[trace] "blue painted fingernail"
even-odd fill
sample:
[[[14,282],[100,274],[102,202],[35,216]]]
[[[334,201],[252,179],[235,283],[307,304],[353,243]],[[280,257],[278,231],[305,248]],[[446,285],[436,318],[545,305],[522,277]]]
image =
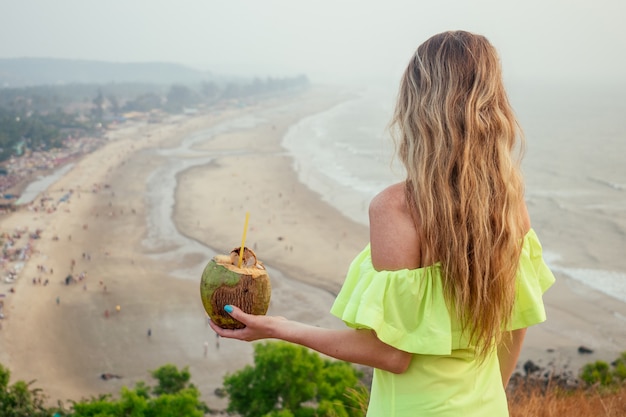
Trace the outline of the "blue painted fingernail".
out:
[[[225,305],[224,310],[228,313],[232,313],[233,311],[233,306],[231,305]]]

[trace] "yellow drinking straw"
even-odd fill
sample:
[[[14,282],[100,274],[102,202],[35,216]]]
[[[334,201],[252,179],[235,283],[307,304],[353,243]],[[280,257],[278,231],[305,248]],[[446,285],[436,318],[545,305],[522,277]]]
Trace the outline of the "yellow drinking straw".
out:
[[[246,235],[248,227],[249,216],[249,212],[246,212],[245,222],[243,232],[242,240],[239,254],[239,258],[238,267],[240,268],[242,264],[243,258],[244,246],[246,238]]]

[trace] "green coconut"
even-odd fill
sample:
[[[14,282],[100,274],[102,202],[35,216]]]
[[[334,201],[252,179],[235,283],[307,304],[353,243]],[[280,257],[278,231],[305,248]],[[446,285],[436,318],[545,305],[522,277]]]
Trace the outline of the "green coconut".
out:
[[[271,287],[269,277],[264,266],[257,258],[253,251],[244,246],[243,260],[239,263],[240,248],[233,249],[229,255],[216,255],[206,266],[202,274],[200,286],[200,293],[204,308],[212,321],[222,328],[233,329],[239,329],[246,326],[242,323],[236,320],[223,310],[225,305],[235,305],[248,314],[263,315],[268,311],[271,293]]]

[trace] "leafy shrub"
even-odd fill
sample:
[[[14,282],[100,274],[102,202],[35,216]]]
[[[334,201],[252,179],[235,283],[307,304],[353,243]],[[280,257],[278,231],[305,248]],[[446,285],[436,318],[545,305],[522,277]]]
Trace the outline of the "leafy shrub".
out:
[[[625,381],[626,379],[626,352],[622,352],[620,357],[617,359],[612,363],[614,367],[614,371],[613,373],[617,380],[621,381]]]
[[[589,385],[598,384],[602,386],[611,386],[626,380],[626,352],[622,352],[619,358],[612,362],[611,365],[603,361],[598,361],[588,364],[583,367],[580,375],[581,379]]]
[[[360,373],[350,364],[346,362],[322,359],[320,355],[303,347],[283,342],[267,342],[254,345],[254,366],[247,366],[241,370],[224,378],[224,387],[229,396],[228,412],[238,413],[243,417],[357,417],[362,416],[361,406],[353,392],[366,390],[359,381]]]
[[[583,367],[581,375],[581,379],[587,383],[587,384],[592,385],[599,383],[601,385],[610,385],[613,379],[612,374],[610,370],[609,364],[603,361],[596,361],[596,362],[587,364]]]

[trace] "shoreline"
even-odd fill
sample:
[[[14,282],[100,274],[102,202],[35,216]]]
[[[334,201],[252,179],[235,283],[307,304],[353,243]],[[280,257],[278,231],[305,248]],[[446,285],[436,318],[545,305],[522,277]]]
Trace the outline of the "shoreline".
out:
[[[30,185],[39,179],[47,177],[63,167],[72,164],[84,156],[93,152],[106,144],[108,138],[102,136],[87,136],[76,138],[67,138],[64,142],[64,148],[51,150],[46,152],[38,151],[33,152],[19,158],[11,158],[1,163],[2,167],[9,172],[1,177],[0,186],[0,191],[3,195],[10,194],[18,197],[13,203],[15,210],[26,203],[19,203],[22,195]]]
[[[72,169],[46,191],[55,196],[73,189],[72,197],[50,213],[34,212],[24,208],[0,218],[2,232],[11,227],[43,228],[43,233],[14,288],[0,335],[1,344],[0,362],[12,371],[12,381],[37,379],[36,386],[50,396],[52,402],[107,393],[117,395],[122,385],[131,386],[140,379],[150,383],[149,371],[168,363],[189,367],[193,383],[200,388],[203,400],[212,408],[226,406],[213,392],[221,384],[223,375],[251,363],[252,345],[236,341],[216,339],[208,327],[198,293],[199,273],[214,251],[225,252],[239,245],[246,210],[251,214],[247,240],[270,271],[273,288],[269,314],[281,315],[316,325],[341,328],[344,324],[327,313],[351,260],[363,248],[369,237],[367,228],[351,220],[300,183],[291,158],[281,146],[281,138],[292,124],[341,100],[343,95],[328,91],[275,99],[256,106],[155,125],[137,125],[111,132],[112,139],[100,149],[79,159]],[[587,363],[603,358],[619,346],[626,351],[626,337],[619,332],[619,313],[626,317],[626,306],[593,291],[579,292],[571,279],[558,275],[556,285],[545,294],[548,322],[530,329],[517,370],[527,357],[545,365],[558,359],[574,367],[579,359]],[[190,167],[176,175],[171,220],[179,235],[195,242],[188,245],[177,237],[156,237],[162,245],[148,248],[144,245],[151,232],[148,178],[187,138],[207,129],[213,136],[184,149],[182,157],[200,160],[199,151],[210,152],[210,162]],[[221,129],[220,123],[251,115],[260,120],[257,124]],[[69,273],[87,272],[85,280],[66,286],[62,280]],[[576,338],[597,351],[590,355],[578,356]],[[103,381],[98,376],[105,372],[122,375],[123,379]],[[30,283],[30,277],[50,278],[49,286]],[[54,274],[39,272],[38,265],[54,268]],[[588,342],[603,341],[599,348]]]

